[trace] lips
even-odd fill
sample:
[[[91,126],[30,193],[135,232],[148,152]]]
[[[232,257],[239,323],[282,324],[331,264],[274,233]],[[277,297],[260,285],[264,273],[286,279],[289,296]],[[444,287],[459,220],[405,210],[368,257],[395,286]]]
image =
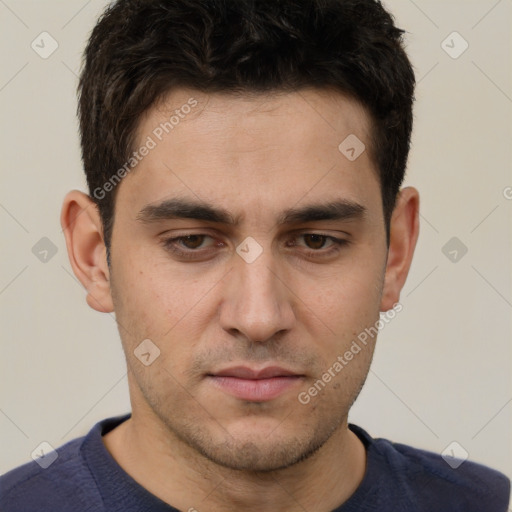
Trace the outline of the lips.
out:
[[[277,377],[299,376],[296,373],[277,366],[272,366],[257,370],[242,366],[238,366],[236,367],[228,368],[214,373],[213,376],[234,377],[241,379],[247,379],[254,380],[267,379]]]
[[[275,366],[271,366],[259,369],[242,366],[237,366],[218,371],[212,374],[207,375],[208,380],[218,389],[241,400],[253,402],[260,402],[269,401],[276,398],[290,390],[303,380],[304,375],[299,374],[281,367]]]

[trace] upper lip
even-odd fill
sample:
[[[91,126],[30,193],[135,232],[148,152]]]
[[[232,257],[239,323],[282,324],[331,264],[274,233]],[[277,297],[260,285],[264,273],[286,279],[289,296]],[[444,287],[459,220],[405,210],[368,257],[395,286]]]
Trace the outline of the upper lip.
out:
[[[237,366],[224,369],[211,374],[209,375],[217,376],[232,377],[244,379],[250,379],[254,380],[286,376],[301,376],[297,373],[278,366],[269,366],[257,370],[246,366]]]

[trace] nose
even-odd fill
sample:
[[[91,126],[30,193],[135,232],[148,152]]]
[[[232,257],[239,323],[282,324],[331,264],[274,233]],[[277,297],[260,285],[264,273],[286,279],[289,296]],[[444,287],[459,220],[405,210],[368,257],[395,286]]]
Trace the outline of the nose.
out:
[[[265,249],[257,259],[249,263],[236,254],[234,267],[229,274],[228,281],[225,285],[220,315],[220,322],[223,329],[235,336],[242,336],[253,342],[264,342],[284,333],[292,328],[295,320],[295,315],[293,307],[293,294],[287,284],[285,275],[279,272],[276,264],[272,261],[273,257],[270,249]]]

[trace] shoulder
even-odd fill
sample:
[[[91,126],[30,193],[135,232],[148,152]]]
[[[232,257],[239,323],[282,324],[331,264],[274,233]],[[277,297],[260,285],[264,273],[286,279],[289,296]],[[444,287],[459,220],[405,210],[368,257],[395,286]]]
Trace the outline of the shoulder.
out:
[[[0,477],[0,509],[4,512],[39,512],[68,510],[95,511],[101,510],[98,501],[95,497],[97,493],[94,480],[80,452],[81,447],[84,437],[72,440],[44,457],[50,457],[42,464],[35,461],[27,463],[12,470]]]
[[[380,438],[374,440],[359,427],[355,426],[355,434],[366,435],[367,447],[375,475],[386,471],[388,488],[394,488],[397,494],[415,510],[429,510],[459,512],[485,511],[490,512],[506,512],[510,496],[510,480],[503,474],[491,468],[472,461],[444,457],[440,454]]]
[[[425,483],[423,487],[425,495],[437,489],[441,491],[452,492],[465,497],[468,502],[468,507],[472,503],[473,509],[475,503],[488,504],[502,504],[504,511],[508,503],[510,492],[510,481],[505,475],[487,466],[471,461],[452,458],[445,458],[439,454],[398,443],[388,443],[392,446],[384,450],[388,452],[394,451],[396,459],[401,458],[403,466],[409,473],[409,480]]]

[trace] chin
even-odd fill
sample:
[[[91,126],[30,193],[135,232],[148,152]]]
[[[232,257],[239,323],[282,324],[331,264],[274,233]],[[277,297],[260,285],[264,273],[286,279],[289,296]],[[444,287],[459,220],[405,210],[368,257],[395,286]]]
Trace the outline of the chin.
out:
[[[292,440],[287,443],[269,443],[268,440],[265,442],[243,442],[204,447],[200,451],[204,457],[218,465],[234,470],[250,472],[272,472],[285,469],[298,463],[308,458],[320,448],[316,447],[297,444],[296,440]]]
[[[333,429],[321,428],[314,429],[310,426],[307,430],[302,424],[296,432],[297,423],[292,431],[289,424],[284,428],[285,421],[267,418],[260,421],[253,419],[244,418],[227,428],[216,426],[216,436],[205,426],[199,430],[181,432],[181,439],[210,462],[234,470],[252,472],[271,472],[288,468],[309,458],[325,444],[333,433]]]

